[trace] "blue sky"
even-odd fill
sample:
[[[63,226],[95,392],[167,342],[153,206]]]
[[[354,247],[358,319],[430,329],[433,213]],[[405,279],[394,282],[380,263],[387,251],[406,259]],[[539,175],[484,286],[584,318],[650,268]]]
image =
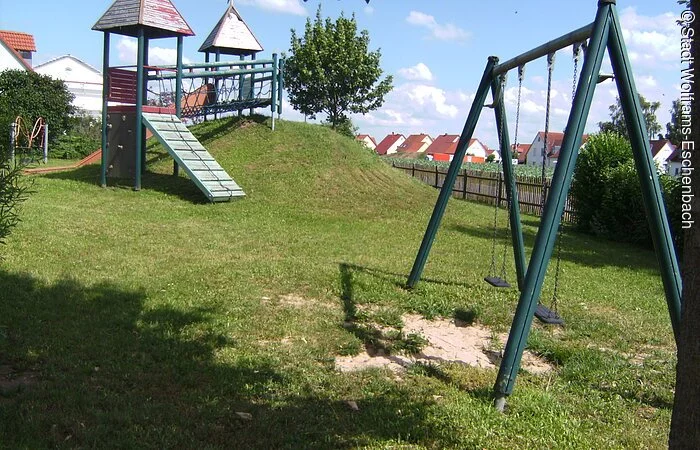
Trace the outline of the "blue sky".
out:
[[[360,28],[369,30],[372,49],[381,48],[383,70],[394,77],[394,89],[381,109],[364,116],[352,116],[360,131],[380,139],[390,132],[409,134],[425,132],[434,136],[443,133],[459,134],[461,130],[488,56],[495,55],[504,60],[591,22],[595,15],[597,0],[562,1],[558,0],[506,0],[486,2],[455,0],[374,0],[368,5],[362,0],[238,0],[234,4],[266,49],[261,57],[289,49],[290,28],[302,30],[307,16],[313,16],[320,2],[324,16],[337,17],[340,13],[355,14]],[[672,100],[679,95],[680,61],[680,37],[675,21],[682,10],[675,0],[617,0],[638,89],[646,98],[663,103],[657,115],[665,129]],[[90,28],[111,4],[112,0],[73,0],[69,1],[23,0],[20,8],[16,0],[0,0],[0,29],[30,32],[37,40],[36,64],[64,54],[71,54],[96,67],[101,68],[102,36]],[[529,143],[536,132],[544,127],[546,63],[543,59],[527,65],[523,94],[519,142]],[[198,36],[185,39],[185,57],[193,62],[204,60],[196,51],[225,9],[227,0],[173,0],[175,4]],[[570,103],[573,68],[570,48],[557,52],[551,119],[553,130],[561,130],[565,125]],[[595,131],[597,122],[608,118],[607,106],[615,101],[615,84],[609,81],[598,86],[587,131]],[[134,62],[134,42],[116,35],[113,40],[112,65]],[[492,110],[484,110],[475,136],[493,148],[497,145]],[[166,39],[152,42],[151,56],[165,61],[174,58],[175,40]],[[517,91],[517,74],[511,73],[506,93],[512,141]],[[292,120],[304,120],[287,106],[283,117]]]

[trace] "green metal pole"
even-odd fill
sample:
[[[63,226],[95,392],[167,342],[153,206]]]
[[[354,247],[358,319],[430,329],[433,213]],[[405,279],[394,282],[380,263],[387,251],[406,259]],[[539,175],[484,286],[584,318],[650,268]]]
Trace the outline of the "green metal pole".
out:
[[[219,95],[219,77],[215,78],[215,96],[218,97]],[[219,64],[221,56],[220,50],[221,49],[217,48],[215,54],[215,62]],[[218,117],[218,113],[215,109],[214,116],[215,121]],[[213,70],[218,72],[218,68],[217,68]]]
[[[613,7],[608,49],[632,148],[636,167],[641,183],[643,200],[657,258],[661,271],[665,294],[675,337],[678,342],[681,314],[682,280],[673,243],[667,215],[655,165],[651,154],[649,138],[629,59],[626,51],[619,19],[615,8]]]
[[[177,36],[177,52],[176,71],[175,100],[176,114],[178,118],[182,118],[182,73],[183,51],[183,36]],[[173,161],[173,176],[179,176],[179,166],[176,161]]]
[[[238,76],[239,82],[239,101],[243,101],[243,86],[245,78],[245,75],[240,75]],[[238,117],[242,117],[242,109],[238,109]],[[239,55],[239,58],[242,62],[245,58],[245,55]],[[241,68],[245,69],[248,67],[244,64]]]
[[[449,199],[468,146],[474,132],[491,84],[493,67],[497,64],[499,58],[493,56],[489,58],[463,130],[459,140],[455,154],[449,168],[443,185],[416,258],[407,282],[407,288],[413,288],[420,278]]]
[[[142,145],[142,162],[141,169],[142,173],[145,173],[147,156],[146,153],[146,140],[147,142],[145,128],[141,139]],[[148,84],[148,71],[144,67],[143,77],[144,75],[143,90],[143,104],[147,105],[147,100],[148,92],[147,88]],[[146,36],[144,39],[144,52],[143,56],[144,66],[149,66],[149,40]]]
[[[283,98],[284,82],[284,72],[285,60],[283,57],[279,62],[279,69],[278,92],[278,119],[281,115],[282,111]]]
[[[134,190],[141,190],[142,159],[143,149],[142,145],[143,127],[142,121],[144,76],[144,51],[145,37],[143,27],[138,30],[137,71],[137,78],[135,124],[135,144],[136,148],[135,163],[136,163],[135,170]]]
[[[512,165],[512,155],[507,122],[504,100],[504,94],[497,79],[499,77],[494,77],[491,84],[492,95],[494,100],[495,107],[494,109],[497,129],[499,133],[503,129],[503,135],[500,140],[501,146],[500,151],[505,181],[507,198],[509,199],[509,216],[511,232],[511,237],[513,245],[517,280],[519,290],[522,290],[526,267],[524,244],[522,232],[522,226],[520,218],[519,201],[517,187]]]
[[[249,100],[253,100],[255,96],[254,92],[255,78],[255,72],[250,75],[251,78],[249,96]],[[249,115],[252,116],[254,112],[254,108],[250,108],[249,111]],[[254,62],[256,59],[256,55],[254,52],[251,57],[251,58]],[[254,63],[251,67],[251,68],[255,69],[255,65]]]
[[[611,0],[601,0],[598,4],[598,10],[573,104],[555,171],[551,189],[543,214],[518,304],[495,385],[495,407],[501,411],[505,408],[506,398],[512,392],[541,291],[548,264],[552,253],[574,170],[583,133],[589,112],[609,33]]]
[[[271,127],[273,132],[275,128],[275,118],[277,95],[276,91],[277,87],[277,80],[279,67],[278,62],[278,57],[277,53],[273,53],[273,74],[271,82]]]
[[[108,157],[108,107],[109,85],[109,70],[110,48],[110,33],[105,31],[104,36],[103,59],[103,73],[102,126],[102,138],[101,145],[102,149],[101,158],[100,184],[103,188],[107,186],[106,177],[106,173]]]

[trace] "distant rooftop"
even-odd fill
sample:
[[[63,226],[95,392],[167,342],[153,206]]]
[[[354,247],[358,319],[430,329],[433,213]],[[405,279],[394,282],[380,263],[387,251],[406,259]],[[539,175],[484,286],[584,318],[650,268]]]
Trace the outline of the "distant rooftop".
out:
[[[33,35],[22,32],[8,31],[0,30],[0,36],[6,44],[16,51],[21,52],[37,52],[35,41]]]

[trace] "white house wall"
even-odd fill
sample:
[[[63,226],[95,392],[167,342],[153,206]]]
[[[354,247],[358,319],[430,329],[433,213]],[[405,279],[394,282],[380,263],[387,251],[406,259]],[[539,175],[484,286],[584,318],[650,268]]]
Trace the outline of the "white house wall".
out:
[[[25,66],[17,60],[16,56],[10,51],[2,44],[0,44],[0,72],[6,70],[26,70]]]
[[[64,81],[68,89],[75,97],[73,105],[94,116],[99,116],[102,108],[102,87],[103,79],[102,74],[94,69],[74,58],[69,56],[65,56],[38,66],[34,69],[38,73],[50,76],[55,79],[59,79]]]
[[[405,142],[405,138],[402,136],[395,141],[387,150],[387,155],[397,153],[397,148]]]

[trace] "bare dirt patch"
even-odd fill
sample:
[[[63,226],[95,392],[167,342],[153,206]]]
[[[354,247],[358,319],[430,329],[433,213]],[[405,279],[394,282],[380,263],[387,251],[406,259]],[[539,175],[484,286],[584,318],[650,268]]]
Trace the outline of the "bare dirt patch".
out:
[[[386,368],[397,373],[414,363],[459,363],[475,367],[496,368],[500,364],[501,356],[497,342],[506,343],[507,334],[494,335],[487,327],[479,325],[457,326],[454,320],[443,319],[437,320],[427,320],[418,315],[404,315],[402,318],[405,325],[402,331],[407,334],[414,333],[420,335],[429,342],[418,354],[412,356],[394,355],[364,351],[357,355],[336,357],[336,366],[342,373],[372,368]],[[521,367],[530,373],[540,374],[553,370],[553,366],[531,352],[524,351]]]

